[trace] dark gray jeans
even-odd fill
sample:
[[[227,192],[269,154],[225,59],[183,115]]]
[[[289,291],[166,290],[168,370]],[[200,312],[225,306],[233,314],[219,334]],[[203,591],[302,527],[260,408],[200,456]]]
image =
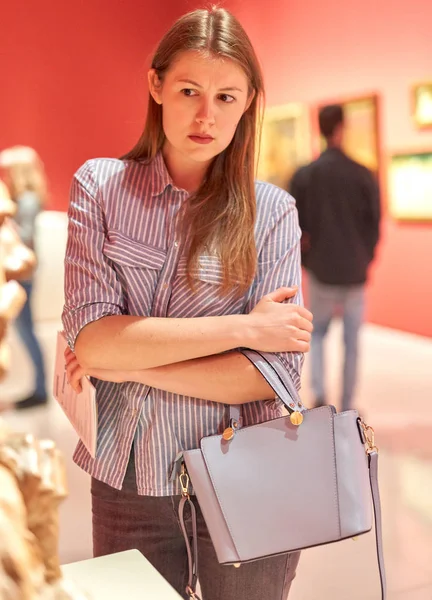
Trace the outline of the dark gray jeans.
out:
[[[95,557],[137,548],[184,598],[187,583],[188,569],[185,541],[178,520],[178,507],[180,496],[166,497],[138,496],[136,488],[135,469],[132,459],[128,467],[122,490],[117,490],[97,480],[92,478],[93,545]],[[218,562],[205,522],[195,497],[197,511],[199,574],[203,600],[285,600],[288,595],[298,562],[300,553],[294,553],[270,558],[243,565],[238,569],[231,566],[221,566]],[[191,532],[190,513],[186,520],[187,531]]]

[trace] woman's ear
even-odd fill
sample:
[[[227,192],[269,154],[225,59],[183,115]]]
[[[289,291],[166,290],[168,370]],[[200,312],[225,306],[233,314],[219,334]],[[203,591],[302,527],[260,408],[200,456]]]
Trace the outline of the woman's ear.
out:
[[[155,69],[150,69],[148,73],[148,78],[149,90],[151,95],[157,104],[162,105],[162,99],[161,95],[162,89],[162,83]]]

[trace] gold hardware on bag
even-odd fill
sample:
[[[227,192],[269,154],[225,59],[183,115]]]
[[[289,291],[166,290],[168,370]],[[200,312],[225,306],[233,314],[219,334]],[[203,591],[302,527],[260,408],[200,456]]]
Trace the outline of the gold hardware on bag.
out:
[[[241,564],[242,563],[235,563],[232,565],[236,568],[240,568]]]
[[[229,427],[225,429],[222,435],[222,436],[225,441],[229,441],[233,439],[235,434],[235,432],[234,428],[230,427]]]
[[[358,540],[358,536],[355,536],[351,538],[353,541],[357,541]]]
[[[237,421],[231,418],[229,426],[224,431],[222,435],[222,438],[226,441],[230,441],[233,439],[237,429],[238,429],[239,425]]]
[[[186,588],[186,592],[191,599],[196,600],[200,600],[198,595],[194,592],[190,586],[187,586]]]
[[[197,593],[193,591],[193,589],[188,585],[185,589],[186,592],[188,596],[191,600],[201,600]]]
[[[186,471],[185,466],[183,463],[181,467],[181,472],[179,476],[179,479],[182,490],[182,496],[189,498],[189,490],[188,492],[189,484],[189,477]]]
[[[297,411],[296,411],[290,414],[290,420],[293,425],[298,426],[302,423],[304,418],[302,413]]]
[[[374,452],[378,452],[378,448],[375,444],[375,433],[373,428],[369,426],[360,419],[360,424],[362,428],[365,439],[365,445],[367,446],[366,451],[368,455]]]

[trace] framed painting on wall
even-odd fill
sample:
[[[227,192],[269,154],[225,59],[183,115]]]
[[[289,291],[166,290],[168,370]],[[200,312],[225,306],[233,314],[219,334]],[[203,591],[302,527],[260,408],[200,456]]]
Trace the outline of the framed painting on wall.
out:
[[[308,107],[299,103],[289,103],[282,106],[271,107],[265,110],[262,130],[257,175],[258,179],[269,182],[286,189],[295,170],[300,166],[310,161],[312,157],[310,122]]]
[[[432,221],[432,149],[429,151],[395,154],[390,157],[388,170],[389,182],[388,206],[390,215],[396,220],[409,221]]]
[[[432,81],[415,84],[412,89],[412,114],[414,122],[419,129],[425,129],[432,128]]]
[[[339,104],[343,106],[345,123],[344,140],[344,151],[353,159],[367,167],[379,177],[380,170],[379,114],[379,100],[378,95],[373,94],[349,99],[339,100],[335,100],[318,105],[316,120],[318,120],[318,114],[320,109],[328,104]],[[324,150],[326,146],[324,138],[320,135],[320,149]],[[317,130],[319,133],[319,128],[317,125]]]

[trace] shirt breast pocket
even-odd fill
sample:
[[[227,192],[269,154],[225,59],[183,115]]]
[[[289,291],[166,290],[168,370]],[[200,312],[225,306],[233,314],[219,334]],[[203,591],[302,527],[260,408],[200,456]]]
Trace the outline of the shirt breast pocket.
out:
[[[182,257],[177,268],[175,283],[169,306],[169,317],[188,317],[217,316],[240,313],[243,302],[242,297],[238,298],[236,291],[222,292],[223,274],[223,269],[220,259],[216,256],[200,256],[198,267],[192,270],[191,277],[193,289],[190,287],[187,275],[186,257]]]
[[[102,253],[112,262],[121,286],[125,304],[129,314],[150,317],[156,289],[159,278],[166,261],[166,251],[136,240],[116,231],[110,231],[105,240]]]

